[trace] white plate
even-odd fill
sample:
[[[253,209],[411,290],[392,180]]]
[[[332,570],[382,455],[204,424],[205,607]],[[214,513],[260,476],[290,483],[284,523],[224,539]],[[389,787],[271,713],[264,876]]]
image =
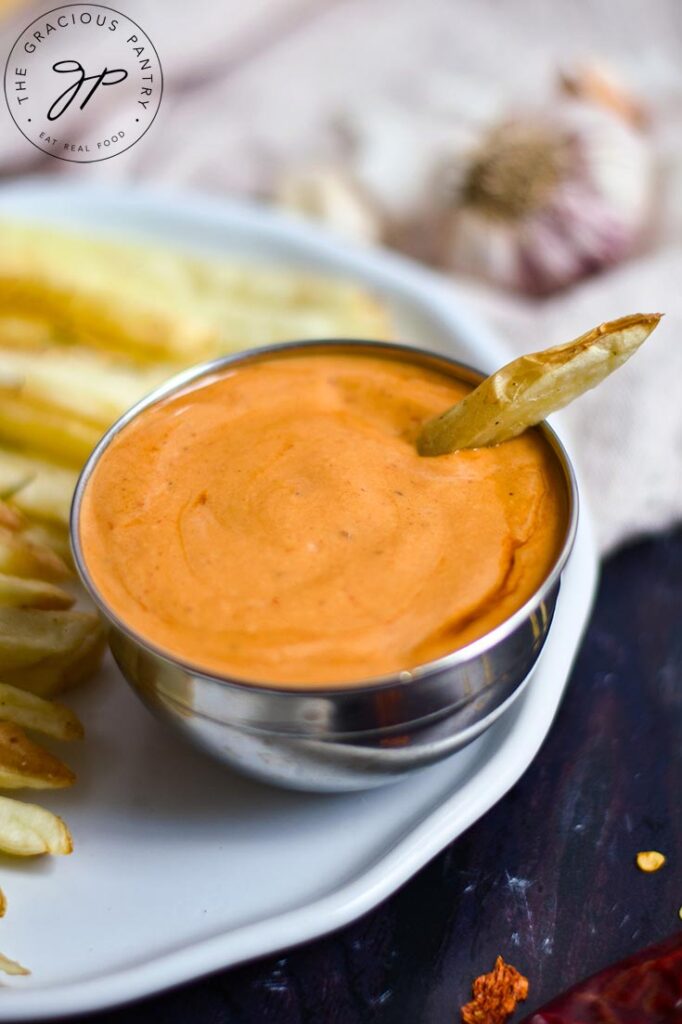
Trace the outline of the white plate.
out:
[[[566,569],[554,622],[537,670],[528,688],[485,734],[465,750],[397,785],[376,791],[334,797],[281,792],[240,778],[181,744],[140,705],[110,663],[97,684],[72,697],[87,726],[88,739],[80,750],[67,751],[80,779],[73,791],[40,798],[68,818],[77,849],[71,858],[0,864],[1,883],[10,907],[0,927],[0,949],[31,967],[31,977],[8,979],[0,998],[0,1020],[35,1019],[104,1008],[320,935],[345,924],[381,901],[486,811],[510,788],[531,762],[552,723],[588,614],[596,578],[596,557],[588,518],[583,508],[574,552]],[[191,248],[318,267],[349,274],[375,287],[392,305],[402,339],[451,353],[486,369],[505,361],[505,348],[468,312],[455,291],[427,271],[389,254],[351,250],[312,228],[257,208],[193,198],[54,186],[36,181],[0,189],[0,213],[165,239]]]

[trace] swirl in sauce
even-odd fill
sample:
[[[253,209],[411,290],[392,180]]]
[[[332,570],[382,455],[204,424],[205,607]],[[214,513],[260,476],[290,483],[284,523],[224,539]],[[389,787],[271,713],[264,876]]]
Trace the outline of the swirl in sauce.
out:
[[[122,622],[159,648],[202,669],[268,685],[350,684],[417,666],[460,647],[498,625],[530,598],[554,565],[566,530],[566,489],[555,453],[535,429],[499,446],[431,458],[419,457],[413,444],[420,424],[467,394],[470,384],[409,362],[366,355],[299,354],[238,366],[146,409],[117,435],[96,465],[85,490],[79,523],[85,564],[99,593]]]

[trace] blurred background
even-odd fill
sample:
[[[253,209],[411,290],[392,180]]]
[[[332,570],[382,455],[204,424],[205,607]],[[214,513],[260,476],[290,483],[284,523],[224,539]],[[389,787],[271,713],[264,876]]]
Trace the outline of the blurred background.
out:
[[[157,119],[143,140],[113,160],[83,165],[56,160],[31,146],[17,131],[4,104],[0,106],[0,179],[45,175],[92,183],[187,189],[255,199],[316,220],[356,244],[392,246],[447,275],[519,352],[564,341],[604,319],[640,310],[661,310],[668,315],[657,335],[631,365],[568,413],[597,518],[602,550],[609,550],[628,537],[672,524],[682,511],[682,407],[669,384],[682,372],[680,280],[682,276],[682,8],[677,0],[562,2],[517,0],[254,0],[250,3],[167,0],[128,0],[124,12],[140,23],[156,45],[164,70],[164,96]],[[7,53],[19,32],[50,5],[1,0],[0,51]]]

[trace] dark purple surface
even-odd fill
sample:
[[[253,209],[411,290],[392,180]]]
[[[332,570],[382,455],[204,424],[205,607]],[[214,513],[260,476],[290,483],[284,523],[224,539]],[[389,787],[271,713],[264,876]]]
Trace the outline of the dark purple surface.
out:
[[[530,978],[530,997],[511,1020],[518,1020],[589,974],[676,931],[682,892],[682,533],[635,545],[606,563],[594,616],[556,722],[539,756],[510,794],[391,898],[354,924],[326,938],[96,1018],[99,1024],[360,1024],[455,1024],[477,974],[490,970],[499,952]],[[637,850],[655,848],[667,854],[668,864],[655,875],[643,875],[633,864]]]

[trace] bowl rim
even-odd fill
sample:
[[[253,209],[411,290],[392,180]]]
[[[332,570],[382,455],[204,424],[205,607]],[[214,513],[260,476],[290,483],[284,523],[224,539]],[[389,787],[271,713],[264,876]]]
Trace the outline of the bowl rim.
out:
[[[289,341],[242,350],[199,363],[178,372],[133,405],[108,428],[90,454],[79,475],[70,507],[69,526],[70,545],[77,573],[88,594],[109,624],[151,655],[193,676],[225,687],[299,698],[303,696],[331,698],[384,690],[464,665],[487,653],[513,633],[542,604],[558,583],[574,544],[579,516],[579,494],[575,471],[564,445],[552,427],[544,420],[536,427],[549,443],[562,470],[566,486],[567,520],[564,539],[550,571],[541,584],[519,608],[491,630],[460,648],[412,668],[359,681],[323,685],[295,684],[279,684],[230,676],[206,669],[157,646],[130,627],[113,611],[98,590],[87,569],[79,529],[82,499],[95,466],[116,436],[146,409],[172,396],[181,394],[201,379],[217,375],[230,366],[290,356],[302,351],[338,349],[369,353],[390,359],[398,353],[404,360],[456,375],[469,377],[473,384],[487,376],[482,371],[451,356],[395,341],[335,337]]]

